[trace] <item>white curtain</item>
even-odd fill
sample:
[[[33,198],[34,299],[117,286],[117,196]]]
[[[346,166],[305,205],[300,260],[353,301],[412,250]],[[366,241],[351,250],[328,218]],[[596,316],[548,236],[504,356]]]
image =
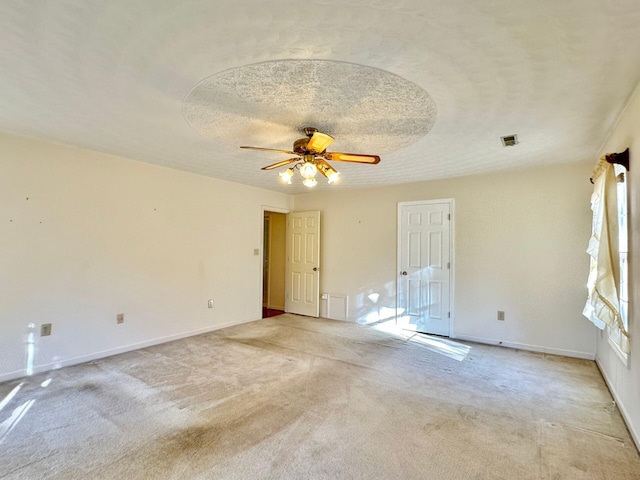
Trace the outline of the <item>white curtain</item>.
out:
[[[592,232],[587,251],[590,256],[590,271],[588,279],[588,298],[582,313],[599,328],[604,329],[607,325],[610,330],[610,337],[624,353],[629,353],[629,336],[622,322],[619,303],[620,273],[617,192],[616,178],[613,165],[609,164],[603,157],[598,164],[592,177],[594,184],[594,191],[591,198],[591,206],[593,213]]]

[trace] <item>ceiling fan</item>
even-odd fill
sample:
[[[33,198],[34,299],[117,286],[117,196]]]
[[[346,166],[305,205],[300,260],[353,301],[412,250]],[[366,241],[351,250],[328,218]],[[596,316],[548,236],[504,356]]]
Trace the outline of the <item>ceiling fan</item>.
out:
[[[247,146],[241,146],[240,148],[284,153],[298,156],[263,167],[262,170],[269,170],[292,164],[287,170],[279,174],[283,181],[290,184],[294,173],[294,169],[298,169],[304,178],[303,184],[309,188],[318,184],[314,176],[319,172],[328,179],[328,183],[333,183],[338,179],[339,173],[326,160],[335,161],[375,164],[380,163],[380,157],[376,155],[359,154],[335,152],[327,152],[326,148],[335,140],[330,136],[320,132],[316,128],[307,127],[302,130],[307,137],[296,140],[293,145],[293,150],[284,150]]]

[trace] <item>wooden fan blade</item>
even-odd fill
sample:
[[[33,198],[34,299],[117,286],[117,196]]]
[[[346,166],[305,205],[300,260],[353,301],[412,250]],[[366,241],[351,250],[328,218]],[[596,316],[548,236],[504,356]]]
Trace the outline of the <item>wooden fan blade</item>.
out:
[[[292,163],[300,160],[300,158],[292,158],[264,167],[262,167],[262,170],[269,170],[273,169]]]
[[[283,153],[292,154],[296,154],[295,152],[288,150],[284,150],[267,148],[248,146],[240,146],[240,148],[264,151],[269,151]]]
[[[335,161],[350,162],[370,164],[376,164],[380,162],[380,157],[376,155],[357,154],[349,153],[331,152],[327,152],[322,156],[328,160]]]
[[[309,140],[307,144],[306,149],[313,152],[320,153],[324,152],[326,149],[334,140],[332,137],[326,134],[316,131],[313,135]]]

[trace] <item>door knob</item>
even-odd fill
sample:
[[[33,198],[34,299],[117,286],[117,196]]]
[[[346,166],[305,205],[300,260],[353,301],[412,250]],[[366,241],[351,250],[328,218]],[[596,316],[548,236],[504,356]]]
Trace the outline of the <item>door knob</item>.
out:
[[[405,275],[406,277],[407,273],[406,271],[402,271],[401,273],[404,277]]]
[[[318,267],[314,267],[313,270],[314,271],[319,271],[319,268]]]

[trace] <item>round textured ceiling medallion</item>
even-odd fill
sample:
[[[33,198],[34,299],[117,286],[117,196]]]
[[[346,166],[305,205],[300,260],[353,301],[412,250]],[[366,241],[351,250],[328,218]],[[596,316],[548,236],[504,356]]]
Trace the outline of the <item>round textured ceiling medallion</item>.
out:
[[[322,60],[276,60],[229,69],[206,78],[189,93],[183,103],[183,115],[192,128],[204,137],[232,145],[252,143],[268,147],[288,148],[305,127],[313,127],[336,138],[341,151],[364,151],[377,154],[389,153],[409,145],[428,133],[435,121],[437,110],[435,103],[423,88],[399,76],[379,69],[351,63]]]

